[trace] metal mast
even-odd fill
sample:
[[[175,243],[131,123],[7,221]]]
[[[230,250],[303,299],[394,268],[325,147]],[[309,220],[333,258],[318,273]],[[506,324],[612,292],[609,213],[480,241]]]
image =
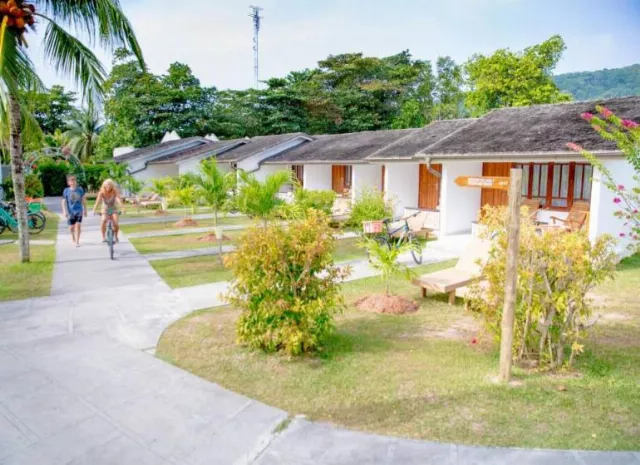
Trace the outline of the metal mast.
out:
[[[261,22],[262,16],[260,16],[260,12],[264,9],[258,6],[251,5],[250,7],[251,13],[248,15],[253,19],[254,29],[253,45],[254,55],[254,70],[255,88],[258,89],[259,85],[259,33]]]

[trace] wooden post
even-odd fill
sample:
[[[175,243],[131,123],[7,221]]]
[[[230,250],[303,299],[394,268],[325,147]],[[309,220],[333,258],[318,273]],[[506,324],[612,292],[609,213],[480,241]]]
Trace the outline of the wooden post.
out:
[[[517,268],[519,244],[520,217],[522,174],[522,169],[511,169],[510,176],[508,210],[509,219],[508,230],[507,260],[506,267],[505,295],[501,326],[501,337],[500,358],[499,379],[503,382],[509,382],[511,378],[513,337],[515,309],[517,288]]]

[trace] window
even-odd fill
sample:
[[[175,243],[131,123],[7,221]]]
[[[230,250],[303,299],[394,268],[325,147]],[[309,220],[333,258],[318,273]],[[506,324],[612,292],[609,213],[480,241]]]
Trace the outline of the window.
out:
[[[344,187],[347,189],[351,189],[352,185],[352,166],[350,165],[346,165],[345,168],[345,182]]]
[[[531,199],[538,199],[542,207],[554,209],[566,209],[571,207],[574,201],[589,201],[591,194],[591,179],[593,171],[592,165],[577,163],[551,163],[547,164],[535,163],[514,165],[523,170],[523,177],[522,196]]]

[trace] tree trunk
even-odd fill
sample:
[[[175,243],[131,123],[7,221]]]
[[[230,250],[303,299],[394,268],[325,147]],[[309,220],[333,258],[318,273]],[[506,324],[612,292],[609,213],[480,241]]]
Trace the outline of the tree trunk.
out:
[[[14,95],[9,95],[10,127],[10,151],[12,170],[13,189],[14,189],[17,214],[17,218],[19,229],[19,235],[20,257],[22,263],[30,262],[29,233],[27,219],[27,206],[25,196],[25,183],[21,135],[21,118],[19,102]]]

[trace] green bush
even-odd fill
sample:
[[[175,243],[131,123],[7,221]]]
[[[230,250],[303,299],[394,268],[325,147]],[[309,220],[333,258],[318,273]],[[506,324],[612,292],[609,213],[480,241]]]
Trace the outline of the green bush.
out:
[[[84,164],[85,182],[85,186],[89,192],[94,192],[98,191],[103,181],[108,178],[109,174],[108,166],[101,164],[92,165],[90,164]]]
[[[311,208],[320,211],[329,216],[331,215],[336,196],[335,192],[331,190],[306,190],[302,188],[296,188],[294,192],[294,203],[304,211],[306,211]]]
[[[65,162],[56,162],[52,160],[40,162],[36,168],[36,173],[38,174],[43,185],[44,195],[49,196],[60,196],[67,185],[66,176],[71,172],[69,165]]]
[[[232,270],[235,278],[228,297],[230,302],[242,311],[237,324],[237,336],[240,343],[269,352],[283,351],[291,355],[318,350],[326,336],[333,332],[333,316],[344,309],[344,304],[340,291],[339,283],[349,273],[334,266],[332,255],[335,248],[335,239],[324,214],[312,210],[305,220],[296,221],[288,227],[272,224],[261,228],[255,227],[245,232],[239,239],[236,251],[225,258],[225,265]]]
[[[357,228],[362,227],[362,221],[380,220],[391,217],[392,213],[392,209],[385,200],[383,192],[373,189],[362,189],[358,194],[352,205],[350,217],[347,222],[347,226]]]
[[[43,185],[39,178],[36,174],[31,173],[25,176],[25,192],[27,197],[38,198],[42,198],[44,195]],[[2,186],[6,200],[14,200],[15,196],[12,179],[8,178],[3,181]]]

